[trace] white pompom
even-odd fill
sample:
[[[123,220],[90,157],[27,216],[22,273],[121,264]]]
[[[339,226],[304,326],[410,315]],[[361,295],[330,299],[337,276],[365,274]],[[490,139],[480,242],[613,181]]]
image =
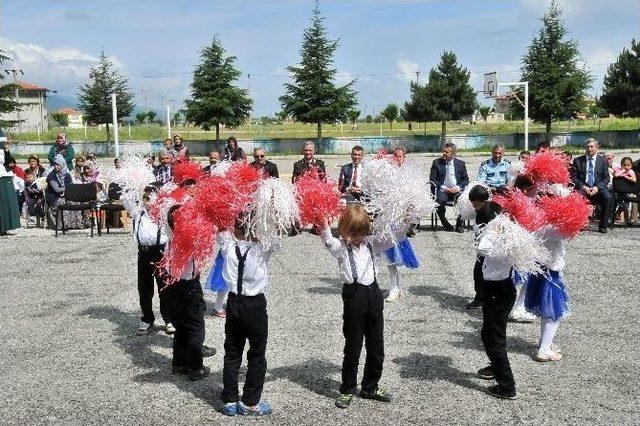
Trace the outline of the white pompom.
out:
[[[469,194],[472,189],[476,186],[484,186],[488,191],[488,187],[483,183],[478,181],[474,181],[469,184],[459,196],[456,201],[455,207],[462,220],[474,220],[476,216],[476,211],[469,199]]]
[[[146,186],[155,181],[155,177],[151,168],[148,164],[146,158],[133,154],[123,156],[120,162],[120,168],[107,170],[104,174],[107,181],[118,184],[122,191],[122,195],[131,192],[137,194],[138,201],[142,192]]]
[[[573,192],[573,188],[572,188],[558,183],[549,185],[546,192],[549,194],[556,195],[561,197],[565,197],[569,195]]]
[[[231,166],[232,166],[233,162],[225,160],[218,163],[216,165],[211,172],[212,175],[217,176],[223,176],[227,173]]]

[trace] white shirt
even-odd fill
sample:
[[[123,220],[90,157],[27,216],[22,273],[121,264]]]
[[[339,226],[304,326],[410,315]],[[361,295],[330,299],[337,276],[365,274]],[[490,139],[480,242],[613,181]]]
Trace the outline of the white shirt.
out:
[[[495,257],[485,257],[482,268],[483,278],[489,281],[500,281],[509,278],[511,275],[512,264],[503,258]],[[494,234],[489,233],[482,233],[477,247],[478,253],[484,256],[489,252],[494,243],[496,245]]]
[[[389,238],[377,238],[367,237],[360,246],[355,246],[340,239],[333,237],[330,229],[327,228],[322,231],[321,237],[330,253],[338,260],[339,274],[341,280],[347,284],[351,284],[355,282],[352,272],[348,248],[351,248],[353,255],[358,283],[367,286],[371,285],[375,280],[375,268],[374,259],[371,253],[375,256],[389,248],[393,247],[394,243],[393,239]],[[399,230],[399,234],[406,233],[406,229]],[[371,245],[371,252],[368,245]]]
[[[564,240],[552,226],[546,226],[536,231],[536,235],[537,235],[542,237],[543,245],[549,252],[548,262],[547,260],[544,265],[550,270],[558,272],[562,272],[566,264],[565,257],[566,252],[564,244]]]
[[[133,236],[137,244],[145,246],[152,246],[158,244],[158,231],[160,236],[159,240],[161,245],[167,243],[168,238],[163,228],[160,227],[152,221],[145,209],[141,209],[134,217],[134,223]]]
[[[241,255],[247,254],[244,265],[242,280],[242,295],[249,296],[254,296],[264,293],[269,282],[268,271],[268,264],[271,255],[278,247],[273,245],[267,249],[259,243],[246,240],[239,240],[228,231],[219,233],[217,240],[224,260],[222,275],[231,293],[237,294],[238,284],[237,285],[239,260],[236,254],[236,245],[240,250]]]
[[[351,181],[351,186],[354,186],[359,188],[361,185],[362,166],[361,162],[360,164],[353,164],[352,170]],[[353,179],[354,175],[357,176],[355,180]],[[356,173],[357,170],[357,175]]]
[[[454,160],[452,159],[446,163],[446,172],[444,181],[441,189],[443,190],[447,188],[451,188],[457,186],[457,181],[455,175],[455,171]]]

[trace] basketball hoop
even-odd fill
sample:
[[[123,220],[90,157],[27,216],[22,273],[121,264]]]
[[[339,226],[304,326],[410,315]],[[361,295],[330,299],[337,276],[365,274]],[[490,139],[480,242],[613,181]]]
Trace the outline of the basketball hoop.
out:
[[[497,95],[498,87],[497,72],[484,73],[484,82],[483,91],[487,98],[495,98]]]

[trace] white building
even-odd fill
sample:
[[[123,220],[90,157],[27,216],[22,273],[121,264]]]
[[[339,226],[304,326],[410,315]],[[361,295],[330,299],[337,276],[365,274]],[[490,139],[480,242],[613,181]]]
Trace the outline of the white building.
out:
[[[68,108],[60,108],[57,112],[64,114],[68,117],[68,127],[73,129],[82,128],[84,127],[83,118],[83,113],[75,109],[66,107]]]
[[[46,106],[48,89],[34,84],[19,81],[17,82],[18,88],[17,99],[21,106],[20,110],[9,113],[0,114],[1,119],[9,121],[21,121],[13,126],[4,130],[11,132],[35,132],[37,131],[44,132],[48,130],[47,104]]]

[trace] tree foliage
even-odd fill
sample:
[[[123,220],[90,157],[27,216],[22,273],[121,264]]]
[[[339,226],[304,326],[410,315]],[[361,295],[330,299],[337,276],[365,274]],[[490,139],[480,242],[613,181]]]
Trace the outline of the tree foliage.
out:
[[[546,125],[546,132],[550,133],[552,121],[571,119],[575,113],[583,109],[586,91],[590,87],[592,79],[589,73],[578,64],[579,57],[578,42],[566,38],[567,32],[561,20],[561,9],[553,1],[542,19],[542,27],[533,39],[526,54],[522,57],[521,80],[529,82],[529,117]],[[515,109],[523,109],[518,103],[511,103]]]
[[[312,13],[310,27],[305,28],[301,50],[301,62],[297,65],[287,67],[293,78],[293,83],[284,83],[285,93],[279,98],[283,109],[298,121],[317,124],[318,134],[318,140],[321,140],[322,123],[332,123],[338,121],[345,121],[348,117],[348,113],[356,104],[356,94],[353,88],[355,79],[342,86],[335,86],[334,81],[337,71],[333,66],[333,55],[338,45],[339,40],[332,40],[328,38],[326,29],[317,3]]]
[[[389,103],[381,113],[382,116],[388,121],[390,125],[390,129],[392,129],[392,125],[394,121],[398,118],[399,114],[399,108],[396,104],[392,103]]]
[[[58,125],[64,127],[68,126],[69,122],[68,117],[67,115],[59,111],[49,113],[49,117]]]
[[[477,107],[476,94],[473,88],[469,83],[470,73],[467,69],[458,64],[456,56],[453,52],[444,52],[437,67],[431,69],[427,83],[423,86],[412,81],[410,88],[411,94],[410,101],[405,103],[407,119],[420,122],[435,121],[440,121],[442,126],[441,143],[445,144],[446,134],[446,122],[452,120],[459,120],[471,115]]]
[[[140,112],[135,115],[136,122],[140,124],[144,124],[146,122],[147,118],[147,114],[144,112]]]
[[[485,122],[486,123],[487,123],[488,117],[491,113],[493,109],[494,108],[492,108],[488,106],[483,106],[479,108],[478,111],[482,117]]]
[[[621,116],[634,117],[640,117],[640,41],[636,42],[633,38],[630,49],[624,48],[615,63],[610,65],[604,79],[603,93],[600,99],[601,105],[610,113]]]
[[[5,78],[5,74],[1,72],[0,77],[0,114],[10,113],[19,109],[19,103],[15,101],[15,89],[16,87],[13,83],[3,84],[2,80]],[[0,127],[8,127],[18,122],[15,120],[0,120]],[[10,59],[3,50],[0,50],[0,65],[2,65]]]
[[[191,91],[192,99],[186,100],[186,119],[206,130],[216,127],[216,139],[219,139],[220,125],[235,127],[240,125],[249,117],[253,102],[249,96],[248,90],[236,86],[236,81],[242,73],[235,68],[236,56],[226,56],[226,52],[219,40],[214,37],[210,45],[203,48],[201,52],[201,62],[195,67]]]
[[[106,124],[107,140],[109,140],[109,125],[113,121],[111,97],[114,92],[116,95],[116,100],[117,112],[119,117],[128,117],[131,113],[134,107],[134,95],[129,88],[127,79],[118,72],[109,58],[108,59],[103,50],[100,55],[99,64],[90,70],[90,77],[89,81],[79,88],[78,97],[78,106],[83,111],[85,120],[90,123],[99,124]]]

